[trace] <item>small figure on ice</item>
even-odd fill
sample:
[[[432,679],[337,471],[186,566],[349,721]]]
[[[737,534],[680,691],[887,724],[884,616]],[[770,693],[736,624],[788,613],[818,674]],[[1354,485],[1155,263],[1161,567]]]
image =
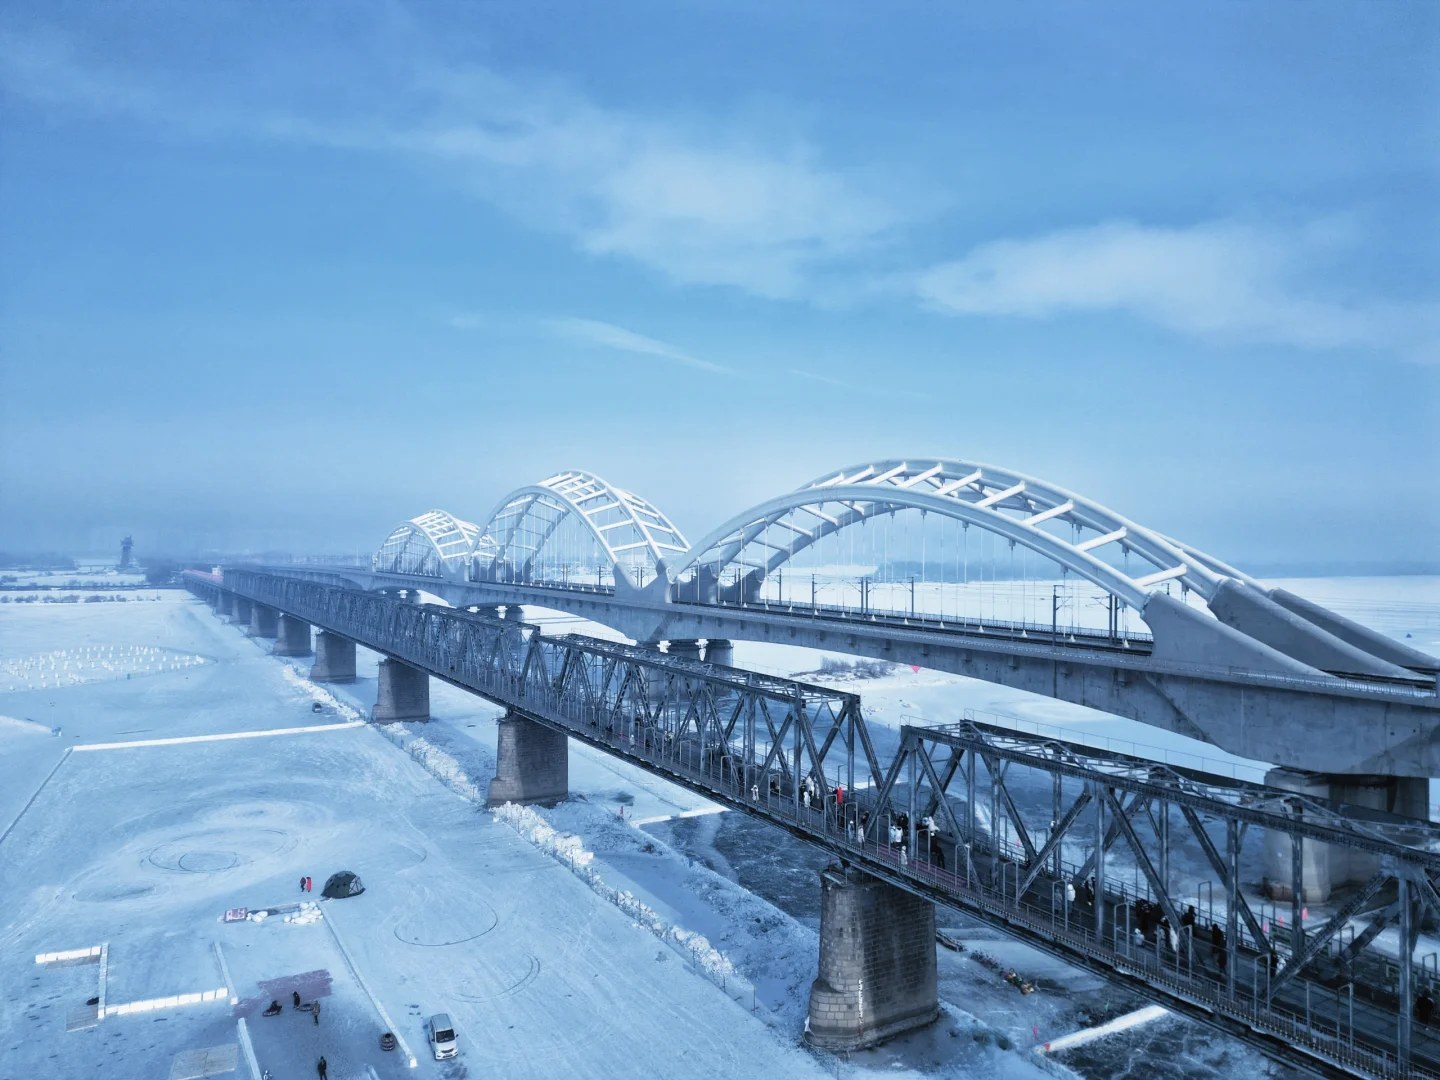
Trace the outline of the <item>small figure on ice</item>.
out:
[[[297,990],[292,992],[293,1007],[298,1010],[301,1005],[301,997]]]
[[[321,1056],[317,1064],[317,1073],[320,1080],[327,1080],[328,1074],[328,1065],[325,1058]]]

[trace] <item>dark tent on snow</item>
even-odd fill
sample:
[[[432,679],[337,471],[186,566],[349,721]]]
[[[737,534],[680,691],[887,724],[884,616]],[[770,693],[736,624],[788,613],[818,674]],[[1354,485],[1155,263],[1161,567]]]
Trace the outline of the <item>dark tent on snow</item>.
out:
[[[349,871],[342,871],[331,875],[326,882],[322,892],[323,897],[334,899],[351,897],[359,895],[365,891],[362,883],[357,875]]]

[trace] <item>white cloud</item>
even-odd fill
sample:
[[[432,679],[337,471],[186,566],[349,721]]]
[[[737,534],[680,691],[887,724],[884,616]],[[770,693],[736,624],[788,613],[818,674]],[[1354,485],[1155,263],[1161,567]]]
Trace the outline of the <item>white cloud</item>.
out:
[[[620,351],[655,357],[681,365],[715,374],[734,375],[733,369],[698,358],[673,345],[603,321],[581,318],[562,318],[549,321],[548,325],[557,333],[567,338]]]
[[[1002,240],[980,245],[958,260],[936,266],[914,277],[915,290],[927,305],[950,314],[1047,318],[1071,313],[1124,312],[1170,329],[1223,340],[1287,345],[1310,349],[1363,347],[1397,350],[1415,360],[1435,359],[1440,307],[1325,295],[1311,284],[1313,268],[1342,254],[1350,238],[1344,226],[1328,221],[1290,230],[1221,220],[1173,229],[1118,221],[1020,240]]]
[[[591,255],[631,259],[682,283],[733,286],[773,298],[799,295],[811,276],[833,261],[879,243],[902,219],[898,202],[874,192],[860,178],[825,165],[810,148],[792,137],[731,137],[715,117],[660,121],[627,110],[603,107],[552,82],[515,78],[482,67],[446,65],[420,47],[397,48],[384,67],[353,84],[346,94],[316,94],[303,73],[285,68],[278,59],[270,76],[241,104],[222,97],[233,88],[223,79],[188,88],[173,72],[126,72],[107,68],[101,58],[77,55],[65,42],[16,34],[0,45],[0,82],[11,92],[48,107],[80,108],[102,115],[123,115],[168,130],[203,136],[223,134],[344,150],[388,153],[424,164],[449,181],[534,226],[568,236],[577,249]]]

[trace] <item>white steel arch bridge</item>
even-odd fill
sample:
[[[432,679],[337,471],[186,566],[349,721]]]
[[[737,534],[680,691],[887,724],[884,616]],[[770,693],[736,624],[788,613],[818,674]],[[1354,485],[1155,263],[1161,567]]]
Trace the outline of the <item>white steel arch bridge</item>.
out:
[[[372,588],[424,591],[458,606],[535,605],[583,615],[643,642],[762,640],[832,649],[958,672],[1076,702],[1201,738],[1245,756],[1302,768],[1408,776],[1440,775],[1440,710],[1435,678],[1440,662],[1292,594],[1267,587],[1221,560],[1065,488],[1009,469],[970,460],[911,458],[866,462],[833,471],[735,515],[694,544],[654,504],[583,469],[562,472],[505,495],[479,525],[435,509],[401,524],[385,539],[368,572],[338,567],[301,573]],[[1292,725],[1303,715],[1309,731],[1334,729],[1335,739],[1296,741]]]

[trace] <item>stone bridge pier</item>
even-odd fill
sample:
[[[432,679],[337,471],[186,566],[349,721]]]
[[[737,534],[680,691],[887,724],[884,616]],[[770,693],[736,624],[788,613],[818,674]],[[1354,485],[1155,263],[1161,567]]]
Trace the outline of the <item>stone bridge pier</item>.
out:
[[[276,638],[278,634],[279,613],[273,608],[257,603],[251,603],[251,618],[248,632],[248,636],[271,639]]]
[[[356,646],[355,642],[328,631],[320,631],[315,638],[315,660],[308,677],[315,682],[353,682],[356,678]]]
[[[222,617],[229,617],[233,615],[234,611],[235,598],[233,593],[220,589],[217,593],[215,608],[216,615]]]
[[[938,1017],[937,971],[934,905],[930,902],[855,869],[831,865],[820,873],[822,897],[818,975],[811,987],[806,1036],[813,1045],[835,1051],[856,1050],[874,1045],[896,1035],[928,1024]]]
[[[429,675],[422,671],[389,657],[382,659],[378,667],[377,699],[370,718],[375,722],[382,723],[401,721],[429,721],[430,715]]]
[[[507,802],[553,806],[568,798],[568,736],[510,710],[498,720],[496,773],[490,784],[486,806],[499,806]]]
[[[689,639],[672,639],[667,642],[667,652],[669,656],[699,661],[701,657],[701,648],[699,640]]]
[[[732,640],[713,638],[706,641],[704,658],[706,662],[724,666],[734,666],[734,650]]]
[[[245,597],[234,594],[232,610],[230,617],[232,624],[248,627],[252,619],[253,602]]]
[[[298,657],[312,655],[311,639],[311,627],[307,622],[282,613],[279,617],[276,643],[272,649],[273,655]]]

